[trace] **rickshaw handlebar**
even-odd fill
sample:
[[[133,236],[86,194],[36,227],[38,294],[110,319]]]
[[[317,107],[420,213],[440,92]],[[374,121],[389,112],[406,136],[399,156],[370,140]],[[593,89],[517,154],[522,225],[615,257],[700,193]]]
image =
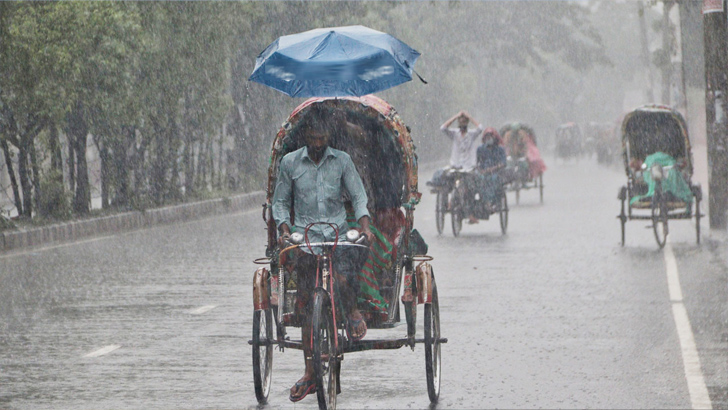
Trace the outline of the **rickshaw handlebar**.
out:
[[[281,251],[282,252],[304,246],[312,250],[313,247],[320,247],[322,248],[328,246],[334,248],[341,246],[353,246],[365,248],[370,248],[366,236],[360,234],[357,230],[351,229],[340,239],[338,228],[332,224],[324,222],[315,223],[309,224],[303,234],[299,233],[294,233],[284,240],[288,246]],[[316,242],[312,243],[307,240],[308,230],[315,225],[327,225],[333,228],[335,232],[335,240],[333,241]]]
[[[367,249],[370,247],[364,244],[354,243],[346,241],[341,241],[337,242],[333,241],[325,242],[316,242],[308,244],[303,243],[297,244],[293,244],[289,241],[286,242],[292,244],[281,250],[281,252],[285,252],[296,248],[309,247],[325,247],[327,246],[332,247],[336,246],[337,247],[341,246],[348,247],[358,247]]]

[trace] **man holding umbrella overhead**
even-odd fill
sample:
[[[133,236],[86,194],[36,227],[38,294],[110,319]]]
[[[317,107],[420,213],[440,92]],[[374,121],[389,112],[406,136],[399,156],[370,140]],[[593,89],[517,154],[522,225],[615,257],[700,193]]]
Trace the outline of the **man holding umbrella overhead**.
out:
[[[259,55],[249,80],[263,84],[293,97],[326,97],[361,96],[387,89],[411,80],[414,65],[420,53],[390,35],[362,26],[349,26],[317,29],[278,38]],[[349,155],[328,146],[328,140],[336,130],[330,114],[313,106],[298,128],[303,134],[306,146],[288,154],[281,161],[272,204],[273,217],[280,232],[279,241],[284,242],[293,229],[301,229],[311,222],[329,222],[343,230],[346,226],[343,191],[348,192],[355,216],[371,244],[375,238],[370,230],[365,189]],[[360,340],[366,334],[366,324],[356,306],[358,286],[356,274],[361,266],[356,267],[357,258],[351,255],[334,255],[334,271],[345,276],[344,300],[348,300],[347,310],[349,322],[347,329],[352,340]],[[289,399],[297,402],[316,390],[313,366],[311,360],[311,322],[307,319],[302,329],[303,344],[306,366],[304,375],[291,389]],[[308,233],[312,240],[333,240],[333,230],[311,228]],[[316,259],[312,254],[298,260],[300,272],[315,265]],[[299,283],[299,295],[306,293],[309,299],[314,285],[308,283],[309,291],[303,292]],[[295,227],[291,223],[291,201],[295,206]]]

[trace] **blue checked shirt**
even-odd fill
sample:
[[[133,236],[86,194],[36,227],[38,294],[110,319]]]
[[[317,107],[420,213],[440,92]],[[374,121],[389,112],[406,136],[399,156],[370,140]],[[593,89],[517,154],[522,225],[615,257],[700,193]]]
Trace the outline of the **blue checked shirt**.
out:
[[[281,162],[272,202],[272,212],[277,228],[285,222],[294,231],[303,233],[307,225],[314,222],[328,222],[339,227],[339,235],[343,236],[348,229],[342,192],[347,191],[352,203],[356,220],[369,215],[366,205],[368,200],[363,183],[349,155],[345,152],[328,147],[318,165],[311,161],[306,146],[284,156]],[[310,242],[331,241],[335,239],[334,230],[327,226],[320,225],[311,228],[308,235]],[[292,225],[290,220],[292,195],[295,203],[295,225]]]

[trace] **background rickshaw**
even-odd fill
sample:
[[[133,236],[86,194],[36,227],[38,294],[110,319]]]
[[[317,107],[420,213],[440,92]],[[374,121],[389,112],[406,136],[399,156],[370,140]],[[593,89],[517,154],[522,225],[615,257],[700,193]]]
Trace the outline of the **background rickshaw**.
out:
[[[301,327],[302,316],[296,307],[295,280],[297,273],[290,261],[289,248],[281,249],[277,242],[277,229],[271,213],[271,203],[281,157],[305,145],[296,131],[297,125],[312,105],[319,104],[335,112],[338,132],[330,139],[330,146],[349,153],[362,178],[369,198],[368,208],[372,218],[372,230],[377,239],[370,247],[369,257],[360,274],[362,285],[359,307],[367,322],[368,330],[394,328],[400,321],[400,300],[405,312],[406,336],[390,339],[365,338],[359,341],[350,340],[344,331],[343,314],[338,314],[333,285],[317,287],[314,293],[313,332],[313,357],[317,383],[317,395],[320,408],[335,408],[337,395],[340,390],[339,375],[344,353],[376,349],[395,349],[420,343],[425,344],[425,362],[427,389],[430,400],[435,403],[439,397],[440,379],[440,344],[448,341],[440,336],[439,310],[437,288],[426,245],[417,231],[413,229],[415,207],[422,196],[418,191],[417,160],[409,131],[396,112],[388,103],[372,95],[362,97],[314,98],[307,100],[293,111],[278,133],[274,141],[268,173],[267,201],[262,212],[268,233],[266,257],[257,259],[256,263],[268,266],[256,269],[253,282],[254,317],[252,345],[255,394],[260,404],[267,401],[271,384],[273,347],[303,349],[302,340],[290,340],[288,327]],[[416,338],[417,304],[424,305],[424,338]]]
[[[625,225],[628,220],[650,220],[657,244],[661,248],[665,245],[668,233],[668,221],[672,219],[695,219],[697,243],[700,243],[700,202],[702,198],[702,191],[699,184],[694,184],[690,181],[693,171],[691,146],[685,121],[680,113],[668,107],[659,105],[647,105],[636,109],[625,116],[621,128],[624,164],[628,180],[627,185],[620,188],[618,198],[621,202],[621,210],[618,218],[621,224],[621,245],[625,244]]]
[[[619,158],[621,150],[621,146],[619,134],[620,121],[613,123],[590,122],[586,127],[586,131],[587,141],[591,140],[592,146],[592,150],[596,155],[598,163],[608,166]]]
[[[520,202],[520,190],[538,189],[540,202],[543,203],[543,173],[546,168],[537,146],[535,133],[532,128],[523,123],[509,123],[500,129],[500,134],[504,139],[507,158],[507,167],[503,175],[508,186],[507,190],[515,192],[516,204]]]
[[[501,231],[504,235],[507,230],[509,211],[505,187],[502,192],[495,210],[490,210],[486,208],[485,200],[475,192],[471,192],[465,187],[468,185],[472,186],[476,185],[475,179],[479,176],[473,171],[451,168],[447,168],[439,180],[442,182],[436,185],[429,183],[432,193],[436,194],[436,227],[439,234],[443,233],[446,213],[451,213],[451,224],[453,235],[457,237],[462,229],[463,219],[467,218],[466,211],[467,206],[471,208],[476,218],[488,220],[493,215],[498,213]]]
[[[557,127],[555,134],[555,157],[563,159],[565,161],[571,159],[575,159],[578,161],[583,152],[582,142],[583,138],[579,125],[573,122],[568,122]]]

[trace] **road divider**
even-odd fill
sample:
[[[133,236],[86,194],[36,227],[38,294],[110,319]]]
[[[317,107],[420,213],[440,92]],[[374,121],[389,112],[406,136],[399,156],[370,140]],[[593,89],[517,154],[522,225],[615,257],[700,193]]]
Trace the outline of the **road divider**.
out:
[[[260,207],[266,199],[264,191],[251,192],[234,196],[141,211],[128,212],[107,216],[63,223],[28,229],[0,232],[0,252],[4,251],[53,243],[72,241],[92,236],[129,231],[159,225],[197,219],[208,216],[238,212],[256,206]]]

